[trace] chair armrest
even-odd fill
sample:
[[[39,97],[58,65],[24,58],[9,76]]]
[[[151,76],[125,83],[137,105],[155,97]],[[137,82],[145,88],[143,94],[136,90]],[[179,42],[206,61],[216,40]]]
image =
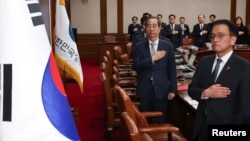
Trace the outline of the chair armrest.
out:
[[[175,127],[166,127],[163,126],[159,127],[151,127],[139,128],[139,131],[142,133],[157,133],[172,132],[178,132],[179,130],[179,128]]]
[[[161,112],[156,112],[158,111],[154,112],[141,112],[142,115],[146,117],[155,117],[162,116],[163,113]]]

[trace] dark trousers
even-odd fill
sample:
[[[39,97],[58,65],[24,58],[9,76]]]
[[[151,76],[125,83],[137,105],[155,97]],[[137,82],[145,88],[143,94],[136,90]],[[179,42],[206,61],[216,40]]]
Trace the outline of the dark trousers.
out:
[[[155,118],[148,118],[148,122],[150,123],[154,122],[159,123],[166,123],[167,109],[167,104],[168,100],[167,97],[167,93],[166,96],[164,99],[157,99],[155,94],[153,84],[150,87],[150,89],[147,94],[146,92],[144,97],[140,97],[140,111],[144,112],[149,111],[159,111],[163,113],[163,115]]]

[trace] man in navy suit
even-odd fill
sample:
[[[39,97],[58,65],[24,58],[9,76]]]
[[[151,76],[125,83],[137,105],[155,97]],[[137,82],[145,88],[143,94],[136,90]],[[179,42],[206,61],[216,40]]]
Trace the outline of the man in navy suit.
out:
[[[167,113],[167,104],[169,99],[173,99],[177,90],[176,67],[175,61],[174,50],[172,43],[168,41],[158,38],[161,30],[161,24],[159,20],[155,17],[149,17],[145,23],[145,31],[147,34],[148,39],[146,39],[135,44],[133,48],[133,69],[137,71],[138,75],[137,95],[140,100],[140,111],[163,111],[163,116],[157,118],[156,123],[165,123],[167,118],[166,119]]]
[[[190,34],[190,32],[189,25],[187,24],[185,24],[185,18],[183,17],[181,17],[179,18],[180,26],[182,30],[181,35],[182,33],[182,38],[189,38]]]
[[[236,55],[233,51],[233,47],[237,39],[238,31],[236,25],[228,20],[216,20],[212,25],[212,30],[210,35],[210,39],[212,44],[213,51],[217,54],[204,57],[199,61],[196,71],[188,88],[188,93],[191,97],[199,102],[198,108],[197,108],[195,120],[194,139],[196,141],[207,141],[208,125],[230,125],[243,124],[243,114],[246,110],[246,104],[250,102],[249,85],[249,62],[246,60]],[[217,76],[212,74],[213,70],[218,70]],[[220,59],[220,65],[216,65],[217,59]],[[214,80],[212,80],[212,76],[216,76]]]
[[[176,17],[174,16],[176,15],[170,14],[168,18],[169,18],[169,23],[166,27],[166,37],[170,39],[171,43],[172,42],[175,49],[181,46],[182,46],[182,30],[180,26],[181,25],[176,24],[175,21]]]
[[[194,45],[197,46],[201,48],[202,47],[206,47],[205,43],[207,42],[209,37],[208,36],[208,29],[209,31],[207,24],[204,23],[205,19],[205,15],[201,14],[198,17],[198,19],[199,23],[193,26],[193,34],[192,32],[194,39]]]

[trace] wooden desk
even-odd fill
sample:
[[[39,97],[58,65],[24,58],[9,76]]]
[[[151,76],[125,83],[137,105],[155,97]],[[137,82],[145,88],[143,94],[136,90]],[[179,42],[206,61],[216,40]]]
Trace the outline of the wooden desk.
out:
[[[128,42],[119,42],[115,41],[117,42],[99,42],[98,45],[99,43],[100,57],[100,62],[104,61],[103,60],[103,57],[108,49],[108,52],[109,50],[112,56],[113,57],[114,57],[113,54],[114,54],[113,49],[115,46],[120,46],[125,54],[126,52],[127,54],[126,45]]]
[[[171,123],[172,123],[178,127],[187,139],[191,141],[192,139],[194,128],[194,124],[196,109],[191,105],[187,102],[187,100],[191,100],[191,98],[188,94],[187,90],[182,90],[184,91],[178,91],[176,97],[172,100],[168,102],[168,116],[167,121]],[[191,81],[191,79],[186,79],[183,81],[179,81],[177,82],[181,85],[188,85]],[[181,73],[181,71],[177,69],[177,73]]]
[[[234,49],[234,52],[238,55],[244,58],[249,61],[250,61],[250,49]],[[213,50],[203,50],[201,51],[195,51],[194,54],[196,54],[196,60],[198,61],[203,57],[209,55],[211,55],[215,53]]]

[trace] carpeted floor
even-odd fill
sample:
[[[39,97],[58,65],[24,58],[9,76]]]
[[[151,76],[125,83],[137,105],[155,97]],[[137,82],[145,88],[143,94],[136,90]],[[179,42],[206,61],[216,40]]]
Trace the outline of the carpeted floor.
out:
[[[81,94],[78,85],[75,83],[68,83],[64,86],[67,93],[69,102],[71,107],[76,107],[79,111],[79,119],[76,120],[76,124],[79,134],[81,141],[106,141],[104,134],[106,130],[104,125],[105,117],[104,118],[105,113],[105,109],[104,105],[105,103],[103,90],[100,78],[100,71],[99,58],[85,58],[81,60],[83,70],[84,80],[84,93]],[[121,140],[121,135],[120,129],[115,129],[112,133],[112,138],[111,136],[112,141],[116,141]]]

